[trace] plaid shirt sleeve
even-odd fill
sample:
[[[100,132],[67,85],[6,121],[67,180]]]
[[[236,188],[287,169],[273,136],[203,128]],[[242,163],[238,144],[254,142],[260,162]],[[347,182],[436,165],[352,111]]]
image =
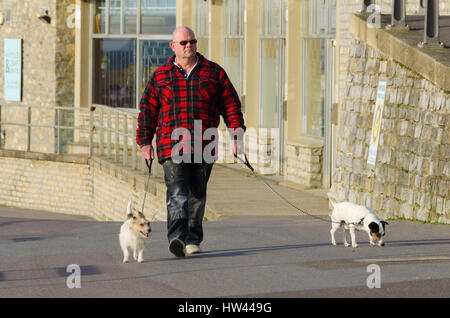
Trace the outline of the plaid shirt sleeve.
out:
[[[139,107],[138,124],[137,130],[136,137],[137,144],[141,147],[151,144],[154,135],[157,127],[158,121],[158,117],[160,106],[159,101],[157,97],[157,91],[154,84],[154,76],[152,76],[148,82],[144,90],[140,103]]]
[[[241,105],[238,94],[232,84],[227,75],[222,68],[219,74],[219,81],[222,88],[220,101],[222,101],[221,110],[221,114],[227,127],[232,129],[233,133],[238,128],[245,130],[243,115],[241,109]]]
[[[199,55],[198,65],[192,70],[191,75],[187,76],[173,63],[173,58],[169,59],[168,63],[155,71],[146,86],[140,102],[136,140],[140,147],[150,144],[155,134],[158,157],[160,161],[171,157],[172,151],[179,141],[176,135],[174,140],[172,132],[181,127],[195,136],[195,121],[201,121],[202,134],[207,128],[218,128],[221,114],[227,127],[233,129],[245,129],[240,101],[237,93],[223,68]],[[211,141],[202,139],[202,150]],[[191,142],[195,140],[191,137]]]

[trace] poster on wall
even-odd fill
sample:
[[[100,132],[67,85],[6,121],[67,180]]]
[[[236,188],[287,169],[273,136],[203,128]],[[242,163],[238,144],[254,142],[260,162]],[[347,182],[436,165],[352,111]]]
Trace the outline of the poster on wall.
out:
[[[371,134],[367,164],[368,168],[375,169],[375,166],[377,154],[379,140],[381,132],[381,126],[383,110],[385,101],[387,81],[383,79],[379,81],[378,86],[376,101],[374,110]]]
[[[10,101],[21,101],[22,93],[22,39],[4,39],[4,92],[5,100]]]

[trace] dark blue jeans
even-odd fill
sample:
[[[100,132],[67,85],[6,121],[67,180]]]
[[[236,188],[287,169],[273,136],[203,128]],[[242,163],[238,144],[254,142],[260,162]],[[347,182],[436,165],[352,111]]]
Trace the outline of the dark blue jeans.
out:
[[[199,245],[203,239],[203,232],[202,223],[204,215],[206,202],[207,183],[209,179],[213,164],[203,163],[175,163],[171,160],[166,160],[161,164],[163,165],[165,182],[167,189],[166,197],[167,209],[167,218],[168,238],[169,242],[176,238],[181,240],[186,244],[194,244]]]

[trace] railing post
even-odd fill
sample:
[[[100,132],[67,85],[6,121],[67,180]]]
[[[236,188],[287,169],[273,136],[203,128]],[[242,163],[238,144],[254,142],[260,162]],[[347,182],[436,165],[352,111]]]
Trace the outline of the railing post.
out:
[[[420,0],[419,5],[417,12],[418,15],[425,15],[425,13],[424,0]]]
[[[127,119],[128,121],[128,117],[125,113],[124,115],[123,124],[124,135],[123,133],[123,166],[126,166],[128,162],[128,124]]]
[[[103,113],[103,109],[101,108],[99,108],[99,130],[99,141],[100,155],[103,156],[104,154],[104,132],[104,126]]]
[[[424,34],[424,41],[419,43],[419,47],[428,46],[438,46],[442,45],[439,39],[439,0],[424,0],[425,7],[425,11]]]
[[[31,150],[31,106],[27,106],[27,131],[26,142],[26,146],[27,152],[30,152]]]
[[[362,11],[360,12],[367,12],[368,7],[376,2],[374,1],[376,0],[363,0],[362,7]]]
[[[94,112],[96,108],[93,106],[92,105],[90,109],[89,120],[89,154],[92,158],[93,154],[93,143],[94,125]]]
[[[119,145],[120,141],[119,136],[119,129],[120,131],[119,124],[119,112],[116,112],[115,117],[115,162],[118,162],[119,160]]]
[[[61,110],[56,105],[57,119],[57,146],[56,153],[60,153],[61,151],[61,115]]]
[[[134,138],[131,140],[132,144],[132,169],[136,169],[137,165],[137,163],[136,158],[137,158],[136,154],[137,150],[137,146],[135,138]],[[132,135],[136,133],[137,125],[135,118],[133,116],[132,125]]]
[[[407,27],[406,22],[406,9],[405,0],[393,0],[392,3],[392,15],[390,28],[405,28]]]
[[[110,159],[111,157],[111,110],[108,109],[107,116],[107,158]]]

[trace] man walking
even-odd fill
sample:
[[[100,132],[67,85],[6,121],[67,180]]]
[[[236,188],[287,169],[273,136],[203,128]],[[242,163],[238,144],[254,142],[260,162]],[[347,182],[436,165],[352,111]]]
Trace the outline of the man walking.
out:
[[[137,134],[137,142],[145,159],[154,159],[154,150],[151,144],[156,131],[157,156],[164,169],[164,178],[167,189],[166,201],[167,205],[167,220],[169,251],[178,257],[201,252],[200,244],[203,240],[202,222],[205,209],[207,185],[214,161],[204,159],[217,158],[215,148],[205,157],[206,146],[213,142],[217,146],[217,141],[204,132],[211,129],[217,130],[221,114],[233,137],[231,149],[235,155],[243,151],[242,139],[245,128],[239,98],[225,71],[220,66],[197,53],[197,43],[194,32],[187,27],[182,26],[174,30],[171,48],[175,54],[167,62],[153,73],[146,86],[140,101]]]

